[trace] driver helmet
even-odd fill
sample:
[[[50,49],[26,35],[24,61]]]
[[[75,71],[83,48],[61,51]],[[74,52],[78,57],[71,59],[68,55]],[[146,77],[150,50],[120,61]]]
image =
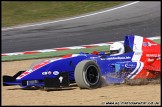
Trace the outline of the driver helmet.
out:
[[[114,42],[110,47],[110,54],[113,55],[119,55],[124,53],[125,52],[124,45],[123,43],[119,42]]]

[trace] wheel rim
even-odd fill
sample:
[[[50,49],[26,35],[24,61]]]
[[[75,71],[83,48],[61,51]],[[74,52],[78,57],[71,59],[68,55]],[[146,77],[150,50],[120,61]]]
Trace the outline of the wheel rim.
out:
[[[89,65],[91,66],[87,67],[85,77],[86,77],[86,81],[91,85],[95,85],[99,80],[99,73],[97,67],[93,65]]]

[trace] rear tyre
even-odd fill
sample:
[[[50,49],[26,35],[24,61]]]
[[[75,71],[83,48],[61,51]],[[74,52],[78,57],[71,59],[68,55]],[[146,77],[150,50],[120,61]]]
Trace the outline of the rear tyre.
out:
[[[85,89],[85,88],[88,89],[92,89],[97,88],[101,86],[101,75],[99,67],[96,63],[97,62],[95,62],[91,60],[84,60],[77,64],[76,69],[75,67],[74,77],[77,84],[80,88]]]

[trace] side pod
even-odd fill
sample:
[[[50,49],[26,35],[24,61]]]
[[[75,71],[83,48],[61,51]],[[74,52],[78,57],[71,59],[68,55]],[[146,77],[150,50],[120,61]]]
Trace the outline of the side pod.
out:
[[[67,72],[61,72],[58,76],[57,78],[47,78],[49,77],[44,78],[44,87],[47,88],[56,88],[65,87],[69,87],[69,82],[70,84],[69,79],[69,73]]]

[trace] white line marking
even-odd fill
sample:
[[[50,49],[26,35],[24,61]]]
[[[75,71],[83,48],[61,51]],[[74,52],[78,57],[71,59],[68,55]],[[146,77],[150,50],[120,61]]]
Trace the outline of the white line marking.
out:
[[[69,49],[82,49],[86,47],[78,46],[72,46],[74,47],[69,47]]]
[[[8,53],[5,55],[9,56],[18,55],[23,55],[25,53],[21,52],[18,52],[14,53]]]
[[[51,49],[46,49],[44,50],[37,50],[37,52],[43,52],[41,53],[46,52],[53,52],[57,50]]]
[[[72,20],[85,17],[91,16],[103,13],[111,11],[122,8],[128,6],[138,3],[140,1],[135,1],[137,2],[133,2],[125,5],[110,9],[103,11],[98,12],[86,15],[75,17],[67,19],[55,21],[48,22],[35,24],[21,26],[17,26],[13,27],[2,28],[2,31],[5,31],[19,28],[24,28],[28,27],[37,26],[48,24],[60,22]]]

